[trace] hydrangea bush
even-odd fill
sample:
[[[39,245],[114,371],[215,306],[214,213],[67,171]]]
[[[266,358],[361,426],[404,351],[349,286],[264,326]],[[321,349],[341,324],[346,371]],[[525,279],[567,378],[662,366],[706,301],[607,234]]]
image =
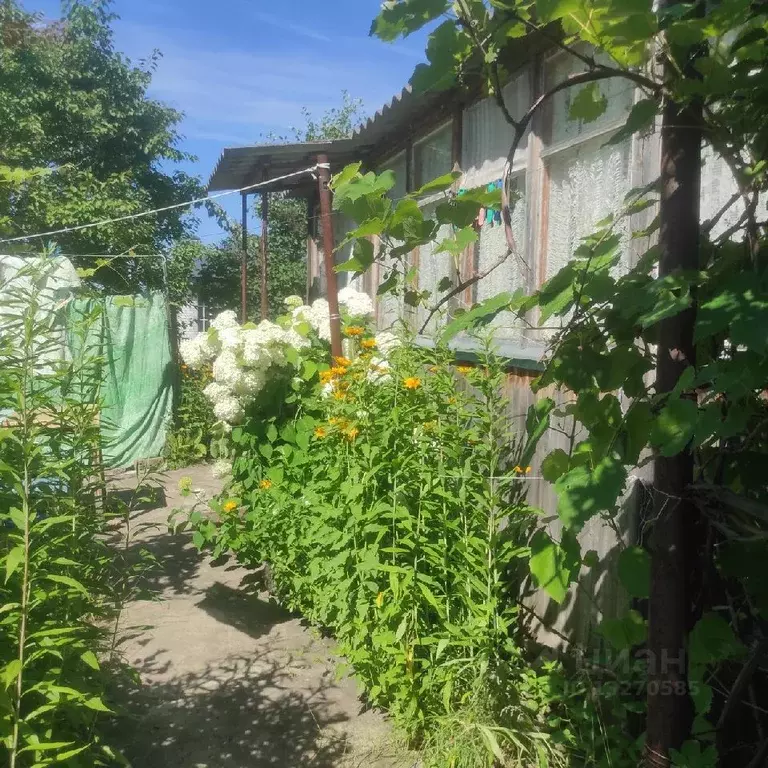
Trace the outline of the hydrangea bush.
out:
[[[186,365],[195,370],[212,364],[213,380],[205,389],[205,394],[212,402],[216,418],[227,428],[241,423],[249,406],[256,402],[271,380],[282,378],[291,370],[298,371],[303,361],[316,358],[325,351],[330,340],[330,312],[326,299],[317,299],[311,306],[303,304],[299,296],[290,296],[285,301],[287,313],[275,323],[265,320],[257,324],[239,325],[234,311],[225,311],[216,317],[208,331],[180,344],[180,353]],[[340,308],[348,328],[361,330],[373,314],[374,308],[370,296],[347,286],[339,292]],[[382,346],[389,350],[396,341],[394,335],[386,334],[380,338]]]

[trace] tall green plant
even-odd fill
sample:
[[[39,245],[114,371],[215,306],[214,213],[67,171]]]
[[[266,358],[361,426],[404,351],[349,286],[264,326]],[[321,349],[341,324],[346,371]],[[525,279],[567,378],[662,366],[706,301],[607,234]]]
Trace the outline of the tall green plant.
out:
[[[545,458],[541,471],[558,491],[562,537],[542,530],[529,560],[530,570],[555,601],[564,601],[583,568],[576,534],[595,516],[614,526],[630,468],[654,457],[653,519],[648,521],[650,554],[638,546],[622,550],[617,574],[633,599],[651,598],[648,754],[659,764],[710,765],[725,753],[758,766],[768,754],[764,713],[741,704],[746,687],[754,692],[766,684],[760,666],[766,618],[765,592],[754,573],[765,556],[767,486],[758,468],[766,455],[766,314],[768,307],[764,197],[768,182],[766,158],[766,8],[747,0],[701,3],[554,0],[470,2],[402,0],[384,5],[371,31],[389,41],[435,22],[427,50],[428,63],[418,66],[411,81],[416,91],[482,84],[510,125],[509,175],[516,148],[537,116],[559,92],[570,91],[570,118],[589,122],[602,115],[608,104],[599,83],[618,77],[639,89],[626,123],[610,141],[625,139],[660,122],[663,153],[660,182],[630,193],[619,215],[600,223],[575,251],[572,260],[530,297],[497,296],[450,323],[444,339],[511,308],[525,318],[535,309],[541,323],[559,322],[538,387],[555,385],[576,396],[568,409],[541,414],[575,419],[584,430],[567,451],[557,449]],[[355,257],[343,268],[364,273],[376,260],[388,270],[380,291],[407,290],[406,252],[436,239],[437,228],[405,200],[393,206],[380,193],[392,180],[350,169],[337,179],[337,201],[360,225],[352,235]],[[569,57],[579,72],[552,83],[516,115],[502,91],[518,39],[527,35]],[[698,222],[702,140],[730,168],[737,191],[708,222]],[[615,225],[656,204],[660,216],[632,238],[660,238],[626,274],[617,274],[621,248]],[[615,650],[624,651],[646,642],[646,620],[632,609],[622,619],[605,621],[600,632]],[[455,233],[438,244],[438,249],[457,253],[473,241],[471,205],[461,221],[462,197],[436,212],[438,223],[452,224]],[[715,227],[736,206],[735,223],[717,236]],[[380,235],[385,246],[375,254],[367,237]],[[507,259],[515,253],[511,235]],[[657,383],[646,374],[658,370]]]
[[[61,309],[51,277],[56,262],[43,260],[21,270],[4,289],[0,309],[0,412],[3,422],[0,432],[0,613],[3,630],[0,642],[0,740],[11,768],[62,763],[70,765],[109,765],[119,758],[99,735],[100,722],[111,713],[104,696],[107,679],[101,667],[101,650],[108,648],[106,626],[120,608],[114,590],[116,562],[106,542],[105,490],[100,463],[99,409],[100,361],[87,342],[90,327],[98,320],[99,307],[69,328],[73,337],[84,340],[66,355]]]

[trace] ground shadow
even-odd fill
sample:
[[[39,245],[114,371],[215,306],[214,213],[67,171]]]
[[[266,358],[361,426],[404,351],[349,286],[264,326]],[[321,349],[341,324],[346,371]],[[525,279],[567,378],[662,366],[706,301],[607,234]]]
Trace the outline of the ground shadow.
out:
[[[347,717],[333,706],[326,695],[331,686],[323,681],[310,688],[297,689],[288,661],[264,654],[258,656],[234,656],[208,666],[200,672],[144,685],[126,678],[114,697],[116,704],[130,711],[132,717],[123,721],[114,737],[135,768],[245,768],[265,766],[331,768],[339,764],[347,750],[344,727]],[[137,671],[145,680],[164,671],[156,659],[149,659]]]
[[[208,588],[203,599],[196,605],[218,621],[231,626],[255,639],[269,633],[274,626],[294,618],[290,612],[277,604],[258,595],[245,592],[218,582]]]
[[[190,535],[168,532],[156,532],[149,538],[137,538],[125,550],[128,563],[143,561],[142,574],[136,578],[143,592],[156,595],[172,593],[177,595],[194,593],[197,589],[193,583],[203,560],[203,556],[192,543]],[[162,530],[161,526],[155,525],[156,529]]]
[[[150,511],[162,508],[167,506],[166,492],[164,486],[156,484],[144,483],[134,488],[112,488],[107,491],[107,509],[112,513],[118,513],[128,509],[133,513]]]

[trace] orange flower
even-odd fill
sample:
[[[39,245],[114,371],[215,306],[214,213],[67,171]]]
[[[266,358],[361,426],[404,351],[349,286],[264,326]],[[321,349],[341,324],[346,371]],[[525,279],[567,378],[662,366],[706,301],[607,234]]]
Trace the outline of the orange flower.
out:
[[[334,377],[333,370],[325,370],[320,372],[319,376],[321,384],[326,384],[330,382]]]
[[[345,335],[352,337],[361,336],[365,331],[364,327],[356,326],[348,326],[345,330]]]
[[[471,366],[461,365],[456,367],[456,369],[460,374],[465,375],[469,374],[472,370],[473,370]]]
[[[363,349],[368,350],[372,350],[376,348],[377,344],[375,339],[371,338],[361,340],[360,344]]]
[[[531,466],[527,466],[525,470],[526,475],[527,474],[530,474],[532,470],[532,468]]]
[[[419,378],[413,377],[408,377],[403,380],[403,385],[404,383],[405,388],[414,390],[419,388],[421,386],[421,382]]]
[[[337,366],[344,367],[351,365],[351,360],[343,356],[336,356],[333,358],[337,365]]]
[[[321,439],[325,437],[327,433],[326,429],[320,426],[314,430],[314,434],[317,439]]]
[[[521,474],[523,470],[522,469],[519,465],[516,465],[513,470],[516,474]]]
[[[272,486],[272,482],[268,479],[263,479],[259,484],[261,489],[264,490],[269,490]]]
[[[330,372],[333,377],[343,376],[346,372],[346,368],[340,365],[334,367],[330,369]]]
[[[359,429],[352,426],[344,430],[343,434],[346,439],[351,442],[356,438],[359,433]]]
[[[232,500],[228,500],[222,507],[225,512],[231,512],[236,509],[238,505],[236,501]]]

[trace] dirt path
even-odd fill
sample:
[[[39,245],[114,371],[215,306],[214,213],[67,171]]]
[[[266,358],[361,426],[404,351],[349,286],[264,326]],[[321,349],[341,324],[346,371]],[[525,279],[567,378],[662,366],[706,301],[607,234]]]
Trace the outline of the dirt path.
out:
[[[313,768],[408,768],[412,761],[396,759],[389,728],[381,714],[364,710],[357,696],[355,683],[347,678],[337,679],[338,662],[329,643],[316,638],[300,621],[267,600],[264,594],[251,594],[240,585],[247,571],[235,566],[214,567],[197,553],[188,536],[168,533],[167,518],[173,508],[192,504],[179,496],[178,483],[183,476],[191,476],[193,486],[213,494],[220,488],[207,466],[166,473],[158,500],[134,516],[138,531],[135,546],[149,549],[159,561],[150,586],[158,592],[160,600],[132,602],[122,618],[122,655],[137,670],[141,681],[127,692],[128,709],[134,716],[119,738],[135,768],[244,768],[255,766],[309,766]]]

